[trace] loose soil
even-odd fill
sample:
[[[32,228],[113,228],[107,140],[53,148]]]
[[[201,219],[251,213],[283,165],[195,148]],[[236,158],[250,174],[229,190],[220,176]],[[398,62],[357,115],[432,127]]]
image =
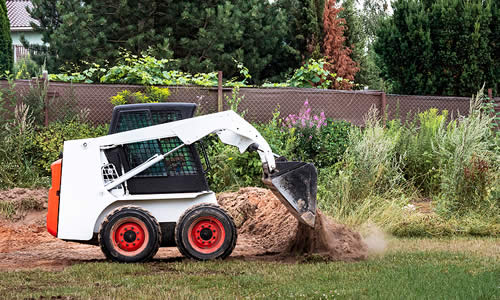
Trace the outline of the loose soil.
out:
[[[298,222],[269,190],[258,188],[242,188],[238,192],[222,193],[218,195],[219,204],[226,209],[233,218],[238,229],[238,239],[236,247],[231,256],[235,259],[294,261],[320,257],[320,259],[353,261],[365,258],[367,250],[359,234],[354,232],[342,225],[337,224],[318,211],[316,226],[312,229]],[[46,231],[45,224],[48,191],[44,189],[33,190],[18,188],[0,192],[0,207],[15,207],[15,212],[0,210],[0,270],[13,270],[39,268],[52,270],[62,269],[67,266],[76,263],[105,260],[99,247],[95,246],[63,241],[55,238]],[[176,248],[161,248],[154,260],[172,260],[181,259],[181,255]]]

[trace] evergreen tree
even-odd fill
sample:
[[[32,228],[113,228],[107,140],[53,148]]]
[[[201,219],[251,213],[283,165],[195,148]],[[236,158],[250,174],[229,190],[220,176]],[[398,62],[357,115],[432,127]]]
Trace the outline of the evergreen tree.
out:
[[[495,28],[498,18],[493,20],[495,1],[489,0],[443,0],[439,1],[399,0],[394,3],[394,15],[383,22],[375,46],[375,50],[379,56],[382,69],[382,75],[392,84],[393,92],[411,94],[455,95],[468,96],[474,93],[484,84],[497,90],[500,79],[498,75],[498,63],[495,59],[495,54],[498,58],[498,33],[492,32]]]
[[[280,7],[261,0],[239,0],[237,1],[208,1],[204,2],[176,1],[169,5],[169,15],[165,18],[173,20],[171,42],[174,57],[180,60],[181,69],[192,72],[205,72],[217,70],[222,70],[226,77],[234,77],[238,72],[236,60],[243,63],[249,70],[253,78],[257,82],[267,78],[279,77],[283,72],[289,71],[287,58],[297,54],[293,47],[288,44],[286,38],[289,32],[286,16]]]
[[[293,47],[299,51],[302,62],[306,61],[308,58],[312,57],[316,59],[321,58],[321,46],[323,38],[323,13],[325,0],[278,0],[277,5],[287,14],[288,24],[290,31],[290,40]]]
[[[46,62],[49,70],[54,72],[63,67],[70,69],[80,66],[85,62],[91,62],[101,64],[107,61],[112,62],[119,57],[120,49],[123,48],[137,54],[151,46],[161,48],[169,44],[165,41],[164,34],[168,31],[168,27],[163,27],[164,23],[155,24],[162,14],[157,9],[157,2],[149,1],[147,5],[141,2],[133,1],[88,0],[83,2],[79,0],[32,0],[33,8],[29,11],[32,17],[39,21],[39,25],[32,23],[33,28],[42,33],[42,40],[50,47],[44,46],[30,45],[27,41],[23,41],[24,46],[32,49],[33,57],[39,63]]]
[[[378,77],[372,63],[369,60],[367,49],[367,42],[368,40],[367,35],[363,28],[363,21],[362,16],[355,6],[357,0],[344,0],[342,3],[342,9],[339,13],[339,17],[345,19],[346,24],[344,34],[346,38],[345,45],[352,50],[351,57],[354,62],[356,62],[359,67],[359,72],[356,73],[354,81],[361,88],[365,86],[369,86],[373,88],[376,82]]]
[[[35,28],[43,32],[43,41],[51,46],[46,49],[36,49],[46,57],[38,57],[38,61],[49,58],[52,72],[65,65],[70,69],[80,66],[85,62],[104,63],[112,63],[119,58],[121,48],[128,50],[133,54],[139,54],[151,47],[156,55],[165,58],[173,57],[177,59],[182,70],[195,73],[222,70],[226,77],[232,77],[238,73],[236,60],[243,63],[249,70],[256,81],[268,78],[278,77],[296,66],[298,54],[294,47],[287,39],[289,35],[288,21],[284,12],[278,5],[259,0],[242,0],[232,1],[226,0],[200,1],[152,1],[144,2],[127,0],[123,1],[97,0],[80,1],[76,0],[33,0],[32,17],[40,21],[40,25]]]
[[[345,44],[346,37],[344,35],[345,25],[345,19],[338,17],[339,12],[343,9],[335,7],[335,0],[326,0],[325,5],[323,21],[324,21],[324,27],[323,53],[328,63],[326,67],[330,72],[338,74],[337,76],[350,81],[354,81],[355,74],[359,71],[356,63],[351,59],[350,55],[352,51]],[[348,89],[352,88],[352,84],[346,81],[341,81],[333,80],[333,88],[338,89]]]
[[[2,77],[5,71],[12,71],[13,63],[13,53],[12,40],[10,34],[10,23],[7,15],[7,11],[6,4],[5,0],[0,0],[0,77]]]

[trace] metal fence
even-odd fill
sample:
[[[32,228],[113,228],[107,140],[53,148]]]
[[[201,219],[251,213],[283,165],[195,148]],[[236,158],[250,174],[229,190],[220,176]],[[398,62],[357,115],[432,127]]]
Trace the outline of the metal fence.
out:
[[[270,120],[275,109],[279,110],[282,117],[299,112],[307,99],[314,113],[324,112],[327,117],[345,120],[357,125],[363,125],[364,116],[372,106],[385,113],[381,117],[406,119],[411,118],[417,113],[432,108],[444,109],[448,110],[451,117],[468,114],[470,97],[451,97],[385,94],[379,91],[347,91],[293,88],[241,88],[238,95],[242,100],[238,110],[246,112],[245,118],[250,121],[257,122],[266,122]],[[62,118],[69,113],[76,113],[83,112],[88,116],[88,120],[97,124],[109,123],[113,106],[110,102],[111,97],[124,90],[128,90],[132,92],[144,91],[144,87],[139,85],[99,84],[74,84],[50,82],[46,99],[46,123]],[[227,88],[188,86],[168,86],[171,92],[168,102],[184,102],[197,103],[199,107],[197,112],[203,114],[218,111],[218,100],[222,97],[223,109],[228,109],[226,98],[231,97],[233,89]],[[21,94],[26,94],[33,82],[28,80],[18,80],[15,89]],[[7,82],[0,80],[0,88],[7,86]],[[494,99],[500,105],[500,96]]]

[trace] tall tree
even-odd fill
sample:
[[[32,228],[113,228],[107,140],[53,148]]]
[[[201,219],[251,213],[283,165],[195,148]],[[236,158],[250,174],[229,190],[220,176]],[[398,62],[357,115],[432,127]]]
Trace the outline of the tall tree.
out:
[[[7,11],[6,4],[5,0],[0,0],[0,77],[2,77],[5,71],[11,71],[13,66],[13,55],[12,40],[10,34],[10,23],[7,15]]]
[[[285,13],[278,5],[259,0],[238,0],[188,1],[160,0],[144,2],[128,0],[121,1],[99,0],[64,0],[33,0],[34,7],[30,12],[35,19],[40,20],[40,25],[34,27],[43,32],[43,40],[51,46],[46,50],[54,62],[52,71],[65,64],[72,66],[80,66],[83,62],[112,63],[119,58],[121,47],[137,55],[152,46],[158,56],[176,58],[182,71],[201,72],[222,70],[228,78],[238,73],[236,60],[242,62],[250,71],[256,81],[279,76],[292,67],[288,61],[299,55],[287,40],[289,29]]]
[[[329,71],[337,74],[337,76],[350,81],[354,81],[355,74],[359,71],[357,64],[350,57],[352,50],[345,46],[346,37],[344,36],[345,24],[345,19],[337,17],[342,8],[336,8],[336,0],[326,0],[323,19],[324,28],[323,53],[328,63],[326,67]],[[336,89],[352,89],[352,83],[344,80],[340,81],[334,80],[332,85]]]
[[[156,10],[156,1],[151,1],[146,5],[139,1],[116,1],[104,0],[100,1],[90,0],[83,1],[77,0],[32,0],[33,8],[29,12],[34,19],[38,20],[40,24],[31,24],[34,29],[42,33],[42,39],[47,46],[30,45],[25,40],[23,44],[33,50],[33,57],[40,63],[47,62],[50,71],[55,71],[62,67],[73,68],[87,62],[103,63],[107,61],[113,62],[119,55],[120,47],[137,54],[151,46],[160,48],[167,44],[164,37],[169,28],[155,25],[161,13]]]
[[[495,7],[492,0],[443,0],[439,1],[399,0],[394,3],[394,15],[383,22],[375,45],[375,49],[380,59],[383,75],[393,85],[393,92],[411,94],[455,95],[468,96],[474,93],[484,84],[497,90],[500,79],[498,75],[498,63],[494,59],[498,52],[498,34],[491,31],[493,24],[499,22],[493,18],[492,9]]]
[[[279,0],[275,3],[287,14],[288,26],[290,30],[290,40],[295,49],[299,51],[302,63],[311,57],[316,58],[321,58],[321,46],[323,38],[323,13],[325,0]]]
[[[355,75],[355,81],[359,88],[363,88],[365,86],[369,86],[373,88],[377,84],[378,74],[370,60],[368,49],[368,36],[363,27],[363,14],[356,8],[357,0],[344,0],[342,3],[342,9],[339,13],[339,17],[345,19],[345,30],[344,34],[346,38],[345,45],[352,50],[351,56],[352,60],[356,62],[359,67],[359,71]]]
[[[279,6],[266,1],[256,0],[239,0],[237,1],[209,1],[203,2],[181,1],[175,1],[169,5],[166,19],[172,20],[172,34],[169,38],[175,58],[181,60],[181,69],[193,72],[205,72],[219,69],[223,71],[227,77],[235,76],[238,71],[236,67],[235,60],[242,62],[249,70],[255,81],[276,77],[288,69],[286,65],[287,57],[297,55],[292,46],[287,42],[286,38],[289,34],[288,21],[284,12]]]

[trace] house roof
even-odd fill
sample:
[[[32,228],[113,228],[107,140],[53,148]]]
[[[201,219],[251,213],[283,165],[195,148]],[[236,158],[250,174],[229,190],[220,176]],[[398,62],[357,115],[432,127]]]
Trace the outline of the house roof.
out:
[[[30,22],[34,22],[34,23],[38,24],[38,22],[30,16],[26,9],[27,7],[32,8],[33,6],[31,1],[19,0],[7,0],[6,3],[8,17],[10,21],[10,25],[11,31],[32,31],[33,29],[30,24]]]

